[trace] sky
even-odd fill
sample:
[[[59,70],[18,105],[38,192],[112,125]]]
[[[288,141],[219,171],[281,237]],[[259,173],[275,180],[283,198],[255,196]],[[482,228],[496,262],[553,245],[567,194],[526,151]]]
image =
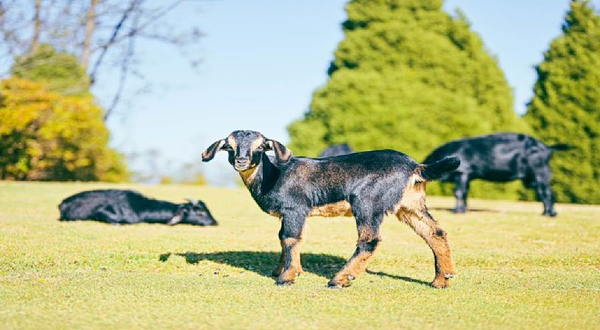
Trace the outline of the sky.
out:
[[[148,171],[152,163],[166,174],[172,174],[184,163],[195,163],[211,184],[232,184],[234,173],[227,162],[225,154],[218,156],[210,163],[200,164],[200,154],[211,143],[237,129],[251,129],[284,143],[290,141],[285,127],[307,111],[313,92],[328,81],[326,72],[338,43],[344,38],[341,25],[346,16],[344,9],[345,0],[312,0],[292,1],[270,0],[214,0],[201,3],[199,10],[178,10],[169,18],[177,24],[197,23],[205,34],[197,51],[202,61],[196,71],[171,47],[152,44],[141,44],[142,56],[139,69],[153,86],[150,92],[138,95],[123,103],[108,123],[112,136],[111,144],[125,154],[138,153],[153,149],[158,151],[152,159],[142,158],[132,161],[129,166],[136,171]],[[473,30],[481,36],[487,49],[497,58],[513,91],[516,112],[523,114],[536,78],[534,66],[540,62],[551,41],[561,34],[561,25],[570,0],[514,0],[492,1],[470,0],[446,0],[443,9],[452,14],[459,7],[471,22]],[[96,92],[102,102],[109,103],[105,98],[107,87],[116,84],[118,78],[109,76]],[[132,91],[138,87],[134,80],[129,87]],[[600,0],[593,0],[595,7],[600,8]]]

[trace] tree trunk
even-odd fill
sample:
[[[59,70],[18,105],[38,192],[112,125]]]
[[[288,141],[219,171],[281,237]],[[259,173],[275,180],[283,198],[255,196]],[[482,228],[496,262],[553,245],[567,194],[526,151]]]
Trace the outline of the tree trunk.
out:
[[[91,53],[91,48],[92,38],[96,25],[96,7],[99,0],[91,0],[89,9],[88,9],[85,27],[85,31],[84,42],[80,60],[81,64],[85,70],[87,69],[89,64]]]
[[[34,11],[34,28],[32,40],[29,53],[32,53],[37,50],[39,43],[40,34],[41,30],[41,20],[40,16],[41,6],[41,0],[35,0]]]

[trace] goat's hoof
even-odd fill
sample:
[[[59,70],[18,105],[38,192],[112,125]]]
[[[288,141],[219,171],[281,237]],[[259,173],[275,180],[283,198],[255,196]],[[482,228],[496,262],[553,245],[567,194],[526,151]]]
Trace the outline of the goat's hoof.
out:
[[[282,276],[279,276],[276,281],[276,284],[279,286],[288,286],[294,284],[295,280],[296,279],[282,278]]]
[[[449,287],[449,281],[445,278],[437,278],[432,282],[430,284],[431,286],[438,289],[443,289]]]
[[[547,211],[549,212],[545,212],[544,211],[543,216],[554,217],[558,214],[554,211]]]
[[[452,213],[458,214],[459,213],[466,213],[466,208],[454,208],[456,209],[452,209]]]
[[[342,288],[347,287],[351,285],[350,281],[348,279],[342,280],[344,279],[333,279],[328,282],[328,287],[333,288]]]
[[[294,284],[296,277],[297,272],[296,271],[288,270],[289,271],[285,271],[280,275],[278,276],[276,280],[276,284],[281,286],[285,286],[289,285]]]

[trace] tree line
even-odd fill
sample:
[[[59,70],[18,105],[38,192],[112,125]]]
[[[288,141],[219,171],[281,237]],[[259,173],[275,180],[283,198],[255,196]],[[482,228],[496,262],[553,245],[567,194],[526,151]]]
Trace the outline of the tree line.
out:
[[[554,173],[553,187],[560,202],[600,203],[600,138],[600,17],[588,0],[573,0],[565,17],[561,35],[551,42],[542,62],[536,68],[538,78],[525,115],[520,117],[515,114],[511,89],[496,59],[486,50],[480,37],[472,31],[466,16],[459,10],[452,16],[442,10],[443,0],[351,0],[346,7],[348,18],[343,24],[345,38],[336,48],[326,85],[315,91],[308,111],[298,120],[289,125],[290,146],[297,155],[315,156],[328,145],[347,142],[357,151],[384,148],[398,149],[421,161],[433,149],[449,140],[495,132],[520,132],[533,135],[548,144],[567,143],[575,147],[571,151],[555,155],[551,165]],[[9,74],[0,87],[0,180],[95,180],[120,181],[129,178],[123,156],[108,147],[108,132],[104,123],[118,103],[128,76],[136,70],[136,41],[150,39],[179,46],[193,44],[201,36],[197,29],[182,31],[166,28],[160,19],[186,2],[172,0],[158,3],[147,0],[90,0],[85,2],[38,0],[25,1],[3,0],[0,4],[0,57],[13,59]],[[534,198],[517,182],[506,184],[475,182],[471,190],[474,196],[489,198]],[[99,72],[116,68],[120,73],[120,83],[110,104],[104,110],[96,104],[90,88],[101,81]],[[429,193],[448,194],[451,187],[434,183]]]
[[[472,31],[464,14],[450,15],[442,11],[442,0],[351,0],[346,7],[348,18],[343,24],[345,38],[335,50],[335,57],[330,66],[328,82],[314,93],[308,113],[287,127],[291,137],[290,147],[298,154],[315,156],[329,144],[348,143],[357,150],[388,148],[397,149],[421,160],[436,147],[450,140],[495,132],[521,132],[536,136],[547,144],[567,143],[575,147],[571,152],[555,155],[552,164],[554,175],[553,185],[559,202],[600,203],[600,159],[598,155],[600,122],[600,18],[588,1],[571,1],[562,29],[562,35],[555,39],[545,53],[543,62],[536,67],[538,78],[534,88],[535,94],[522,118],[515,114],[511,89],[495,58],[487,52],[480,37]],[[534,198],[517,182],[506,184],[474,182],[471,189],[474,196],[488,198]],[[450,193],[450,187],[439,183],[427,188],[434,193]]]

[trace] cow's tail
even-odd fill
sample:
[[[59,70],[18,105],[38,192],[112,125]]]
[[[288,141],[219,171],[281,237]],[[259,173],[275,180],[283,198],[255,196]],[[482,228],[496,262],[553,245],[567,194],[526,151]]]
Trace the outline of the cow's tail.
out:
[[[574,148],[573,147],[573,146],[567,144],[559,143],[560,144],[556,144],[548,147],[553,151],[566,151]]]
[[[447,157],[435,162],[428,164],[420,164],[418,168],[420,172],[420,176],[427,181],[430,181],[438,179],[445,173],[450,172],[455,170],[459,167],[460,163],[459,158],[455,157]]]

